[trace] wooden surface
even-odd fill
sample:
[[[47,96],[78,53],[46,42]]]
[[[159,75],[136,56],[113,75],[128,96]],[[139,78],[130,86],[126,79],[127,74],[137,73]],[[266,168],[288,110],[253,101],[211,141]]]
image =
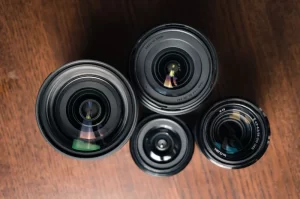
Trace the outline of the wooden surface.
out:
[[[0,160],[0,198],[127,198],[197,198],[300,198],[300,89],[300,0],[201,0],[197,1],[129,0],[38,0],[34,1],[24,0],[0,0]],[[239,170],[228,170],[217,167],[205,158],[196,147],[192,161],[183,172],[173,177],[161,178],[149,176],[137,168],[130,155],[128,144],[115,154],[102,160],[82,161],[69,158],[58,153],[45,142],[38,129],[35,119],[35,100],[40,85],[50,72],[67,62],[85,58],[100,60],[110,64],[126,74],[128,57],[132,47],[142,33],[157,25],[168,22],[178,22],[190,25],[201,31],[210,38],[217,50],[220,62],[220,77],[214,93],[216,97],[233,96],[243,97],[254,101],[260,105],[269,117],[272,133],[270,145],[265,155],[253,166]]]

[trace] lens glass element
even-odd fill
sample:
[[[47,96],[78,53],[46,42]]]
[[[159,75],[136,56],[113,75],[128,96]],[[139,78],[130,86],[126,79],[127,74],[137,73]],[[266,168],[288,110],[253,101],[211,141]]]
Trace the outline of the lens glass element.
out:
[[[252,131],[251,122],[249,119],[250,117],[244,114],[237,111],[232,111],[234,112],[229,112],[220,117],[216,124],[215,128],[211,128],[211,135],[210,139],[211,139],[215,147],[224,153],[232,155],[237,153],[248,147],[250,143],[252,135]]]
[[[233,154],[239,151],[243,148],[243,144],[241,142],[240,137],[242,130],[236,123],[232,122],[226,122],[220,126],[219,131],[215,134],[216,138],[215,142],[215,146],[221,150],[224,150],[226,153]]]
[[[169,162],[175,159],[179,153],[181,148],[181,143],[179,135],[173,132],[168,129],[162,128],[158,128],[160,129],[155,129],[151,130],[145,135],[144,142],[144,149],[147,156],[151,159],[156,162]]]
[[[75,141],[77,144],[77,137],[82,139],[91,140],[102,137],[102,138],[108,134],[101,132],[102,127],[106,124],[111,114],[111,110],[109,101],[102,92],[95,89],[86,88],[78,91],[73,94],[68,101],[66,108],[67,116],[71,124],[81,132],[76,137],[76,133],[72,135],[73,139],[75,135],[74,143]],[[116,121],[120,119],[119,117],[115,117]],[[64,134],[68,137],[71,134]]]
[[[190,81],[192,76],[190,67],[188,61],[184,56],[183,54],[176,52],[170,52],[165,54],[160,57],[154,70],[154,76],[156,80],[158,83],[166,88],[171,89],[177,89],[183,87]]]
[[[101,108],[100,104],[96,101],[91,99],[88,99],[81,103],[81,104],[79,108],[80,114],[83,119],[89,121],[96,119],[100,116],[101,112]]]

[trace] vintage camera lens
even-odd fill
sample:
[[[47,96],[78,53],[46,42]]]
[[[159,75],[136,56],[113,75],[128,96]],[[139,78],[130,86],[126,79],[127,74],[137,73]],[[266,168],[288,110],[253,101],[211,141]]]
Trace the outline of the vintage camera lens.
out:
[[[269,143],[270,132],[268,119],[261,109],[249,102],[243,99],[231,98],[217,103],[207,112],[200,123],[196,125],[195,132],[196,140],[202,152],[213,162],[222,167],[236,169],[248,166],[256,162],[265,152]]]
[[[37,98],[36,107],[36,116],[41,132],[48,142],[59,151],[70,156],[78,158],[91,158],[100,157],[109,154],[123,146],[129,139],[137,123],[137,103],[133,91],[125,78],[116,70],[110,66],[101,62],[86,60],[82,60],[67,64],[50,74],[41,87]]]
[[[130,60],[131,69],[130,70],[132,80],[136,86],[142,104],[151,110],[164,115],[177,115],[189,113],[198,108],[211,92],[216,82],[218,70],[218,65],[217,56],[214,47],[206,37],[196,30],[188,26],[180,24],[166,24],[154,28],[143,35],[136,45],[132,53]]]
[[[192,156],[194,148],[193,136],[186,125],[180,120],[178,118],[165,116],[153,115],[141,121],[137,127],[130,141],[130,150],[135,163],[144,171],[153,175],[162,176],[168,176],[176,174],[182,170],[189,162]]]

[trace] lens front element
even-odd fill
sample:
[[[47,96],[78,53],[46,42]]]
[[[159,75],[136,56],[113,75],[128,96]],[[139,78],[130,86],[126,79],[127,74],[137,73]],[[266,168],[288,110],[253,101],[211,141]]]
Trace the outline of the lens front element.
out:
[[[137,127],[130,141],[130,152],[136,164],[144,171],[152,175],[167,176],[176,174],[185,168],[185,167],[189,162],[192,156],[194,148],[193,136],[186,125],[179,119],[174,117],[163,117],[159,115],[152,115],[141,121]]]

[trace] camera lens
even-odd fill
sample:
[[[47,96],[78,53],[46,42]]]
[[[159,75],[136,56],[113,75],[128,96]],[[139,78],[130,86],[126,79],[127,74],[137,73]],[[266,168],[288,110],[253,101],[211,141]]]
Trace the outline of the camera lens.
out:
[[[211,92],[216,82],[218,70],[217,56],[214,47],[206,37],[196,30],[188,26],[180,24],[166,24],[154,28],[143,35],[136,45],[132,53],[130,60],[131,69],[130,71],[132,80],[136,86],[142,104],[151,110],[164,115],[176,115],[185,114],[193,111],[198,108]]]
[[[49,75],[42,85],[37,98],[36,109],[36,116],[41,132],[49,143],[59,151],[70,156],[80,158],[91,158],[103,156],[111,153],[123,146],[129,139],[134,129],[137,122],[137,103],[133,91],[125,78],[116,70],[110,66],[104,63],[95,61],[83,60],[67,64]]]
[[[162,176],[168,176],[176,174],[182,170],[189,162],[192,156],[194,148],[193,137],[187,126],[180,120],[174,117],[165,117],[157,115],[153,115],[142,120],[137,127],[130,141],[130,148],[131,154],[136,164],[144,171],[153,175]]]
[[[267,148],[269,141],[270,132],[268,119],[261,109],[249,102],[243,99],[231,98],[217,103],[206,113],[201,122],[196,126],[195,131],[196,139],[201,150],[211,161],[222,167],[229,168],[241,168],[246,167],[254,163],[263,155]]]
[[[169,162],[175,159],[180,151],[181,145],[181,141],[179,136],[175,133],[165,128],[160,128],[158,129],[150,130],[145,136],[143,142],[144,150],[147,157],[156,162],[159,162],[164,163]]]

